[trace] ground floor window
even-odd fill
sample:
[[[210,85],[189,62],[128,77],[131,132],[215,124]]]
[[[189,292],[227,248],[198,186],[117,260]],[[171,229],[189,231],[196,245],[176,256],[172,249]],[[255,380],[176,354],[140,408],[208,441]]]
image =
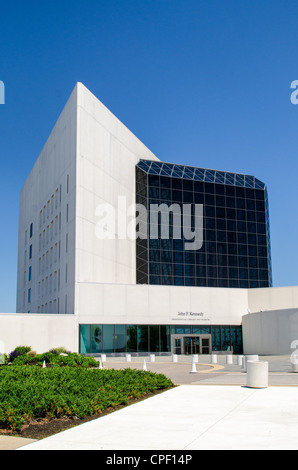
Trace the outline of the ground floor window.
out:
[[[171,353],[171,335],[211,335],[212,341],[212,351],[216,352],[223,351],[230,351],[236,354],[242,354],[243,350],[242,341],[242,327],[228,325],[196,326],[152,325],[123,325],[81,324],[79,327],[79,349],[81,354],[96,354],[107,353],[105,354],[133,353],[140,354],[149,352],[154,353]]]

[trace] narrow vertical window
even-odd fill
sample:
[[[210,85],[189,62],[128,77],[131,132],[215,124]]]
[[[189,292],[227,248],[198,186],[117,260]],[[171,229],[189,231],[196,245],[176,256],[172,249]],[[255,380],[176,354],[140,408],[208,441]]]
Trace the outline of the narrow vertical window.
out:
[[[28,280],[31,281],[32,279],[32,268],[30,265],[29,269],[29,273]]]
[[[29,250],[29,259],[32,259],[32,245],[30,245]]]
[[[69,191],[69,173],[67,176],[67,194]]]
[[[68,232],[66,235],[66,253],[68,253]]]
[[[29,288],[28,291],[28,303],[31,303],[31,288]]]
[[[32,238],[33,234],[33,223],[31,223],[30,228],[30,238]]]

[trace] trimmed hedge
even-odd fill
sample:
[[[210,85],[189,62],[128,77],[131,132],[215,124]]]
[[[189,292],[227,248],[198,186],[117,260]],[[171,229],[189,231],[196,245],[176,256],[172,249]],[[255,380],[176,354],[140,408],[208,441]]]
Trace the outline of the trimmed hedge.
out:
[[[82,418],[101,413],[108,408],[114,408],[119,405],[127,405],[130,399],[144,397],[147,393],[170,388],[174,386],[171,380],[162,374],[132,369],[115,370],[115,369],[100,370],[96,361],[97,368],[84,367],[86,364],[84,360],[92,359],[77,355],[60,356],[50,353],[45,353],[39,357],[35,364],[40,366],[44,360],[48,360],[51,368],[33,367],[17,363],[21,361],[21,355],[14,360],[13,365],[0,367],[0,427],[14,431],[19,431],[24,423],[28,423],[35,418],[53,418],[65,416]],[[71,361],[62,368],[60,362]],[[78,366],[78,361],[83,361],[83,367]],[[28,359],[26,353],[23,357],[23,362]],[[55,362],[53,356],[57,357],[59,362]]]
[[[24,354],[20,355],[13,359],[13,366],[27,365],[31,365],[38,366],[42,367],[45,360],[47,367],[59,366],[78,367],[82,367],[86,368],[91,367],[98,367],[98,362],[92,357],[87,357],[80,355],[76,353],[70,353],[66,355],[61,355],[54,352],[45,352],[45,353],[34,355],[36,356],[31,356],[28,354]]]

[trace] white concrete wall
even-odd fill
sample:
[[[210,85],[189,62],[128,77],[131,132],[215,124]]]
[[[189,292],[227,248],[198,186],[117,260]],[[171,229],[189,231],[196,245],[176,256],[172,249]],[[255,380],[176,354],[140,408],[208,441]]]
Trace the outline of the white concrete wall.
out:
[[[248,290],[248,304],[249,308],[252,313],[262,311],[294,308],[298,308],[298,286],[291,286],[287,287],[266,288],[260,289],[252,289]]]
[[[229,289],[213,288],[140,285],[124,285],[85,283],[76,285],[77,293],[77,307],[80,312],[80,322],[87,323],[108,323],[129,324],[178,324],[188,325],[195,324],[208,325],[212,324],[225,325],[240,325],[242,318],[247,312],[247,289]],[[186,314],[179,316],[179,312]]]
[[[0,344],[4,346],[4,351],[0,351],[0,353],[4,353],[8,354],[18,346],[29,346],[38,353],[46,352],[52,348],[63,347],[72,352],[78,352],[78,345],[79,341],[78,334],[77,317],[73,315],[44,314],[40,315],[36,314],[0,314]]]
[[[243,338],[244,354],[273,355],[287,355],[292,353],[291,345],[292,341],[298,341],[298,308],[292,309],[274,310],[249,314],[243,317]],[[296,345],[295,349],[298,349]]]
[[[285,287],[258,289],[252,289],[248,290],[248,307],[251,313],[243,317],[243,334],[244,350],[245,354],[258,354],[262,355],[283,354],[290,354],[290,345],[293,340],[298,339],[298,286]]]
[[[17,312],[34,312],[45,311],[46,305],[49,313],[50,304],[53,312],[58,312],[59,303],[59,313],[74,313],[74,293],[75,231],[76,149],[77,109],[77,87],[75,87],[69,99],[25,183],[20,194],[19,217],[18,275],[17,300]],[[61,228],[51,236],[51,223],[56,224],[61,213]],[[59,241],[60,243],[60,257],[50,259],[51,249],[59,251]],[[48,231],[48,241],[40,247],[39,237],[43,237],[44,230],[46,236]],[[51,208],[51,201],[53,195],[59,199],[58,206],[54,202],[53,212]],[[31,305],[27,301],[27,294],[30,287],[32,294]],[[30,223],[33,223],[33,236],[31,241],[29,238]],[[29,266],[32,266],[32,279],[29,283],[28,274]],[[32,242],[32,260],[29,260],[29,247]],[[41,269],[40,264],[46,263],[46,256],[48,256],[48,266]],[[44,211],[44,206],[46,213],[45,221],[42,213],[40,222],[40,211]],[[50,278],[54,282],[54,276],[57,282],[50,288]],[[66,254],[66,234],[68,234],[68,251]],[[58,288],[58,273],[60,269],[60,288]],[[49,214],[47,214],[48,200],[50,204]],[[68,223],[66,220],[67,206],[68,204]],[[67,178],[69,182],[69,190],[67,193]],[[27,230],[27,240],[24,238]],[[45,288],[42,296],[42,286]],[[60,187],[61,189],[61,203],[60,200]],[[67,266],[67,280],[66,277],[66,264]],[[46,294],[46,282],[48,287]],[[67,307],[65,301],[67,295]]]
[[[118,201],[118,196],[126,197],[127,207],[135,202],[135,166],[140,159],[158,160],[146,146],[138,139],[89,91],[82,84],[78,84],[77,186],[76,239],[76,283],[119,283],[132,284],[136,282],[136,247],[135,240],[127,239],[119,239],[119,234],[117,229],[112,233],[113,239],[99,240],[96,235],[96,225],[100,218],[95,215],[97,206],[104,203],[109,204],[117,211]],[[93,299],[81,301],[79,297],[80,290],[76,289],[76,312],[80,314],[82,307],[85,312],[89,303],[93,303]],[[97,299],[100,290],[100,285],[97,291],[93,293]]]

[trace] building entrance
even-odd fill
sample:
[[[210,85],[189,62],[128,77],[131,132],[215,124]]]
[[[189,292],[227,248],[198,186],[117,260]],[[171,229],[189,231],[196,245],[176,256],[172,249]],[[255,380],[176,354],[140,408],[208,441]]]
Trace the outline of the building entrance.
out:
[[[171,335],[171,349],[173,354],[179,354],[177,355],[183,354],[187,355],[200,354],[211,354],[212,347],[211,335],[178,335],[174,334],[176,335]]]

